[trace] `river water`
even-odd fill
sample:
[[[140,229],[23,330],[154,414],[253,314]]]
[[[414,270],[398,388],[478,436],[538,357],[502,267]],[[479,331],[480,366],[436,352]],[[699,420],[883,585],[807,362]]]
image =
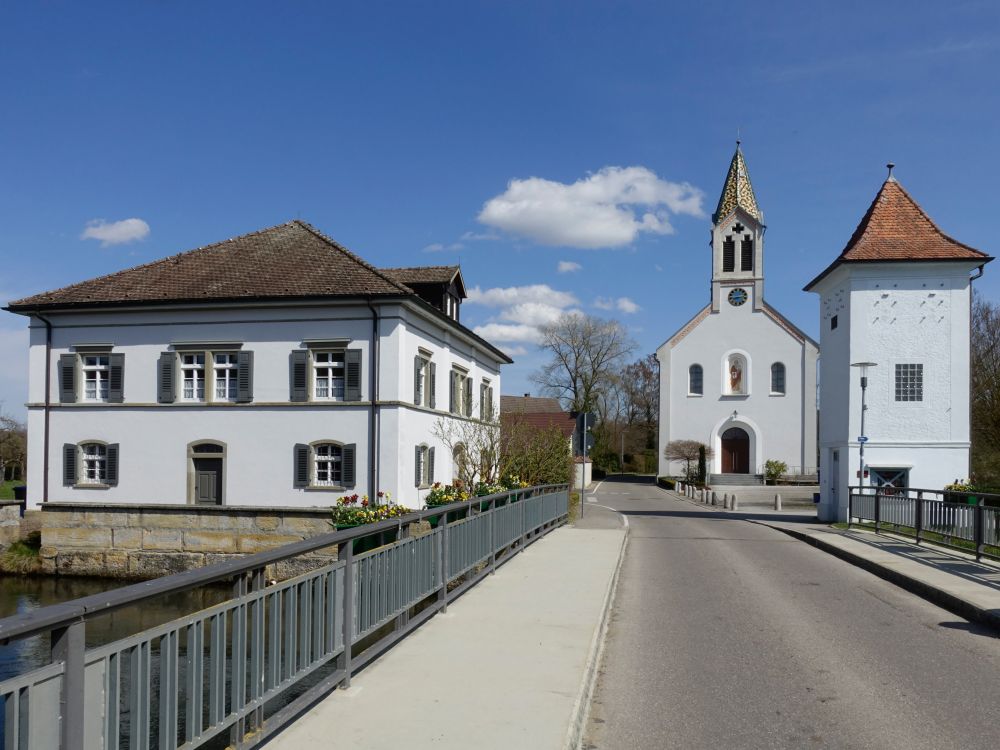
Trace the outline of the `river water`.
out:
[[[213,605],[228,598],[227,587],[212,587],[161,597],[88,621],[86,638],[88,646],[96,646],[111,642]],[[0,618],[35,610],[45,606],[66,602],[126,585],[117,580],[95,578],[0,575]],[[47,636],[37,636],[0,646],[0,680],[49,663],[49,640]]]

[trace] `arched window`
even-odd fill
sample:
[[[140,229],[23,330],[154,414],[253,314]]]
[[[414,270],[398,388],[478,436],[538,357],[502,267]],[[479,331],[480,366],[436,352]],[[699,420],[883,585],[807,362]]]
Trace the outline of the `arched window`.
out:
[[[786,390],[785,366],[779,362],[774,362],[771,367],[771,393],[784,395]]]
[[[689,395],[703,395],[703,369],[701,365],[697,364],[692,364],[689,368]]]

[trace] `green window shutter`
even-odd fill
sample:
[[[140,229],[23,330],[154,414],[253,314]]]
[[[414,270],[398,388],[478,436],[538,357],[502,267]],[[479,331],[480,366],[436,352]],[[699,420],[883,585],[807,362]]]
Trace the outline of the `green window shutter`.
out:
[[[175,399],[175,393],[176,389],[175,380],[175,368],[176,358],[173,352],[162,352],[158,361],[158,403],[173,403]]]
[[[421,391],[421,373],[423,360],[419,355],[414,358],[414,402],[417,406],[422,405],[423,399],[423,395]]]
[[[308,379],[307,375],[308,367],[308,351],[304,350],[293,350],[290,354],[290,395],[289,400],[292,402],[304,402],[308,400]]]
[[[110,444],[106,446],[106,484],[112,486],[117,486],[119,473],[119,444]]]
[[[461,382],[464,386],[464,415],[468,417],[472,416],[472,392],[471,387],[472,383],[471,378],[463,378]]]
[[[303,488],[309,486],[309,457],[310,449],[308,445],[302,444],[297,444],[294,446],[293,459],[293,486],[297,488]]]
[[[361,401],[362,360],[362,351],[359,349],[348,349],[345,353],[345,401]]]
[[[435,449],[436,448],[432,447],[428,449],[428,484],[433,485],[434,481]]]
[[[68,443],[63,445],[63,486],[74,486],[77,482],[78,473],[77,472],[77,445]]]
[[[241,351],[237,352],[237,396],[236,401],[242,403],[252,402],[253,398],[253,351]]]
[[[421,447],[416,445],[415,452],[415,486],[418,487],[421,485],[422,474],[421,459]]]
[[[77,401],[76,390],[76,368],[77,356],[74,354],[65,354],[59,356],[59,371],[60,403],[73,403]]]
[[[110,354],[109,361],[109,378],[108,401],[112,403],[123,403],[123,385],[124,363],[125,354],[121,353]]]
[[[356,483],[356,444],[350,444],[342,446],[342,482],[345,487],[353,487]]]
[[[487,415],[487,386],[481,382],[479,392],[480,419],[486,420]]]
[[[429,407],[433,409],[436,408],[436,366],[434,362],[429,363],[429,371],[427,388],[429,389]]]
[[[449,413],[456,413],[456,379],[457,373],[453,371],[450,372],[449,391]]]

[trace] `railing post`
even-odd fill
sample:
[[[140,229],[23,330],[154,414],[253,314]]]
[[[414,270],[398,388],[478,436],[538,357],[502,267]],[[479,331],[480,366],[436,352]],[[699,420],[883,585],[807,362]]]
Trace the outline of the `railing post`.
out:
[[[61,731],[60,744],[61,750],[84,750],[85,680],[85,623],[82,618],[70,624],[52,631],[51,636],[51,657],[53,662],[60,661],[64,662],[64,668],[60,694]]]
[[[917,493],[915,515],[915,531],[916,543],[919,544],[921,540],[921,534],[923,523],[923,492],[918,490]]]
[[[440,559],[439,563],[441,574],[441,586],[438,598],[441,605],[439,610],[443,613],[447,613],[448,599],[448,593],[447,589],[448,583],[449,553],[448,525],[447,512],[441,514],[440,526],[441,530]]]
[[[489,514],[489,531],[491,543],[491,552],[489,564],[490,575],[495,574],[496,570],[496,558],[498,542],[497,543],[496,520],[497,515],[496,508],[496,498],[490,499],[490,504],[487,510]]]
[[[851,487],[848,487],[848,510],[847,521],[848,531],[851,527],[853,518],[853,501],[854,495]]]
[[[879,490],[876,489],[874,500],[874,511],[875,531],[877,535],[880,531],[880,519],[881,515],[880,494]]]
[[[983,499],[978,497],[974,510],[974,539],[976,551],[976,557],[977,561],[981,561],[983,552],[984,542],[984,512]]]
[[[339,546],[338,557],[344,559],[343,616],[343,648],[342,663],[345,675],[341,684],[344,689],[351,687],[352,663],[353,629],[355,616],[354,605],[354,578],[353,574],[354,562],[353,548],[355,540],[351,539]]]

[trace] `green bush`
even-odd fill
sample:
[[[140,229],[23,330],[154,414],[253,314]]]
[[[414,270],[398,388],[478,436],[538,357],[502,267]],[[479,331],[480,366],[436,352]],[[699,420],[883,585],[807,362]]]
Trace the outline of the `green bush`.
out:
[[[772,459],[765,462],[764,467],[764,472],[766,480],[774,485],[781,477],[787,473],[788,467],[786,463],[782,461]]]

